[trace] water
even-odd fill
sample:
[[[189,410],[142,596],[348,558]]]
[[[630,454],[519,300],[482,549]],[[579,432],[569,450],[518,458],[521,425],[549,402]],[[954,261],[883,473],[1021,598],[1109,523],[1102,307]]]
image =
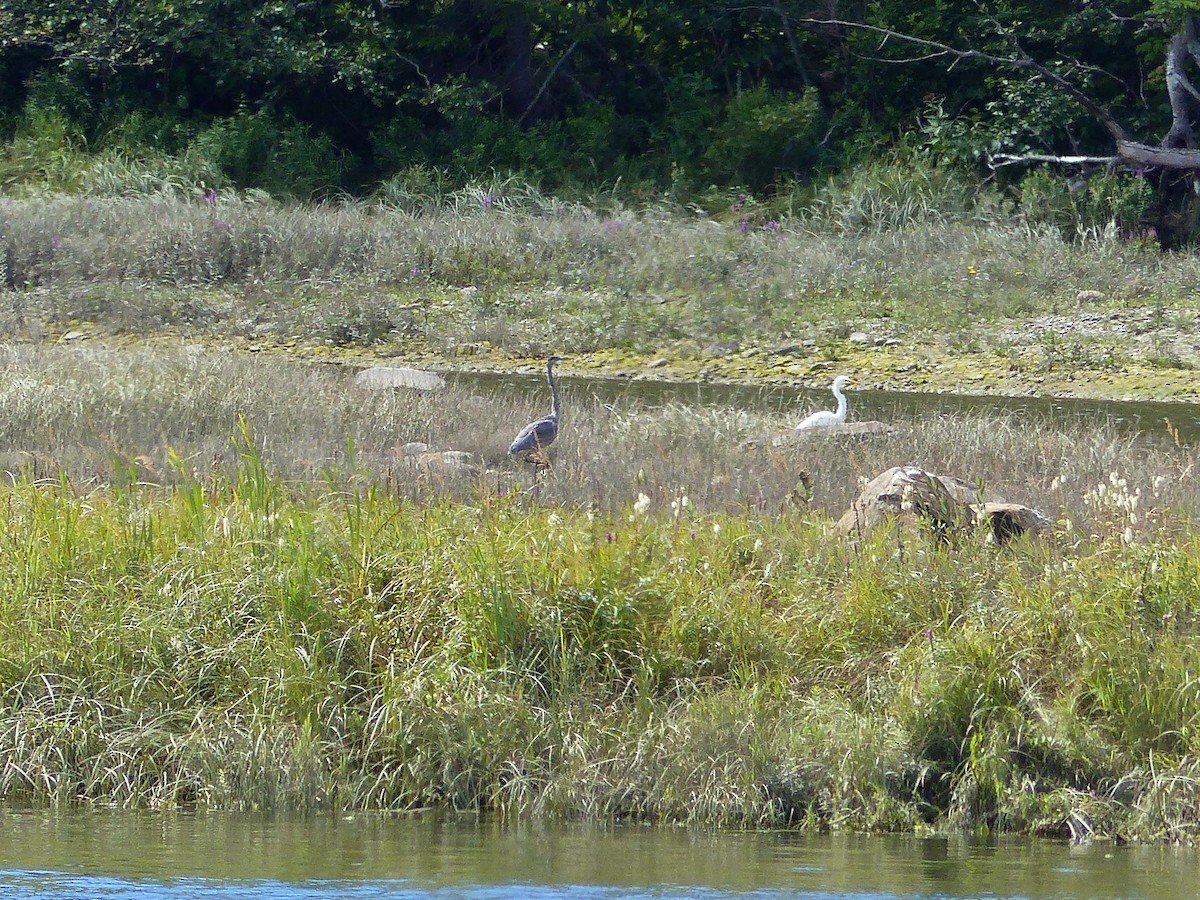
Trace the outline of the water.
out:
[[[1184,441],[1200,443],[1200,404],[1175,401],[1102,400],[1047,397],[1013,397],[862,390],[852,389],[847,392],[850,402],[850,420],[911,421],[917,417],[940,414],[994,414],[1018,416],[1039,422],[1076,423],[1082,425],[1107,424],[1131,433],[1166,435],[1165,420],[1169,420]],[[612,378],[561,378],[566,403],[581,397],[614,407],[653,407],[673,403],[714,407],[735,406],[799,420],[812,411],[835,406],[830,390],[779,384],[760,385],[704,382],[673,382]],[[455,373],[446,376],[452,383],[483,391],[503,391],[527,397],[534,403],[547,397],[544,374]]]
[[[1142,898],[1164,900],[1195,898],[1199,858],[1194,851],[1160,847],[1074,846],[1061,841],[799,835],[791,832],[716,833],[640,827],[504,826],[432,816],[336,815],[285,817],[227,814],[158,814],[118,811],[57,813],[0,808],[0,898],[40,898],[386,898],[494,900],[604,900],[626,898],[725,900],[735,898],[854,898],[860,900],[919,897],[956,898]]]

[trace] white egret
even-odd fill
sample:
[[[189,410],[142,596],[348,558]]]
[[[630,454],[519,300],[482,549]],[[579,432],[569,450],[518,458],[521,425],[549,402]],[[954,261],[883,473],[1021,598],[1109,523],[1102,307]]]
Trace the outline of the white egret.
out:
[[[829,427],[841,424],[845,421],[847,412],[847,399],[842,389],[852,383],[853,379],[847,375],[838,375],[832,385],[832,391],[837,401],[836,410],[814,412],[796,426],[796,431],[804,431],[819,428]]]

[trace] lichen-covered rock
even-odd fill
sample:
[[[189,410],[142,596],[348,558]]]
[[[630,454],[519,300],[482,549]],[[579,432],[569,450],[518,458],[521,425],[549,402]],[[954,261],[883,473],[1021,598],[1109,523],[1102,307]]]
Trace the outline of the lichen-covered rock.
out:
[[[989,499],[979,486],[953,476],[936,475],[914,466],[895,466],[881,473],[865,485],[859,496],[837,522],[836,529],[848,535],[863,537],[883,522],[896,521],[903,523],[926,522],[940,538],[948,540],[954,535],[986,528],[989,539],[1003,542],[1023,534],[1041,534],[1050,530],[1049,520],[1037,510],[995,498]]]
[[[1051,521],[1038,510],[1018,504],[999,502],[987,502],[975,510],[977,520],[987,523],[992,538],[1000,543],[1023,534],[1041,535],[1050,532]]]

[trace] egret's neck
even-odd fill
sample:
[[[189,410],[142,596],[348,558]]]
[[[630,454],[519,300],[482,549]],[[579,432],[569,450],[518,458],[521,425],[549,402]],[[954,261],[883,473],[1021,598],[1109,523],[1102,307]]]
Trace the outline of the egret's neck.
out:
[[[847,411],[847,398],[840,388],[834,388],[833,392],[837,400],[836,415],[839,419],[844,419]]]
[[[552,393],[552,415],[557,418],[560,414],[561,410],[561,405],[558,381],[553,369],[554,363],[550,362],[547,366],[547,377]]]

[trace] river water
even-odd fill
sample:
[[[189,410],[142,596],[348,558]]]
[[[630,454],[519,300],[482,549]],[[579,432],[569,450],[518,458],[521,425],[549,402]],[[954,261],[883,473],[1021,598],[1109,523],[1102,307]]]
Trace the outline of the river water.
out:
[[[1169,420],[1183,441],[1200,441],[1200,404],[1176,401],[1128,400],[1102,400],[1029,396],[1020,397],[904,392],[852,389],[847,392],[850,410],[849,421],[879,420],[886,422],[901,422],[936,414],[1016,415],[1034,420],[1085,425],[1109,424],[1123,431],[1166,436],[1165,420]],[[581,397],[607,405],[653,407],[671,403],[717,407],[736,407],[801,419],[813,410],[835,406],[831,391],[783,384],[747,384],[700,382],[675,382],[617,378],[561,378],[564,396],[577,403]],[[527,374],[457,373],[446,376],[452,383],[472,389],[509,394],[538,401],[546,399],[545,375]]]
[[[1063,841],[796,834],[791,832],[700,832],[666,828],[503,825],[429,815],[389,816],[380,814],[291,816],[113,811],[54,812],[0,807],[0,898],[57,898],[412,898],[416,900],[558,900],[790,898],[1066,898],[1192,900],[1200,891],[1200,859],[1193,850],[1156,846],[1072,845]]]

